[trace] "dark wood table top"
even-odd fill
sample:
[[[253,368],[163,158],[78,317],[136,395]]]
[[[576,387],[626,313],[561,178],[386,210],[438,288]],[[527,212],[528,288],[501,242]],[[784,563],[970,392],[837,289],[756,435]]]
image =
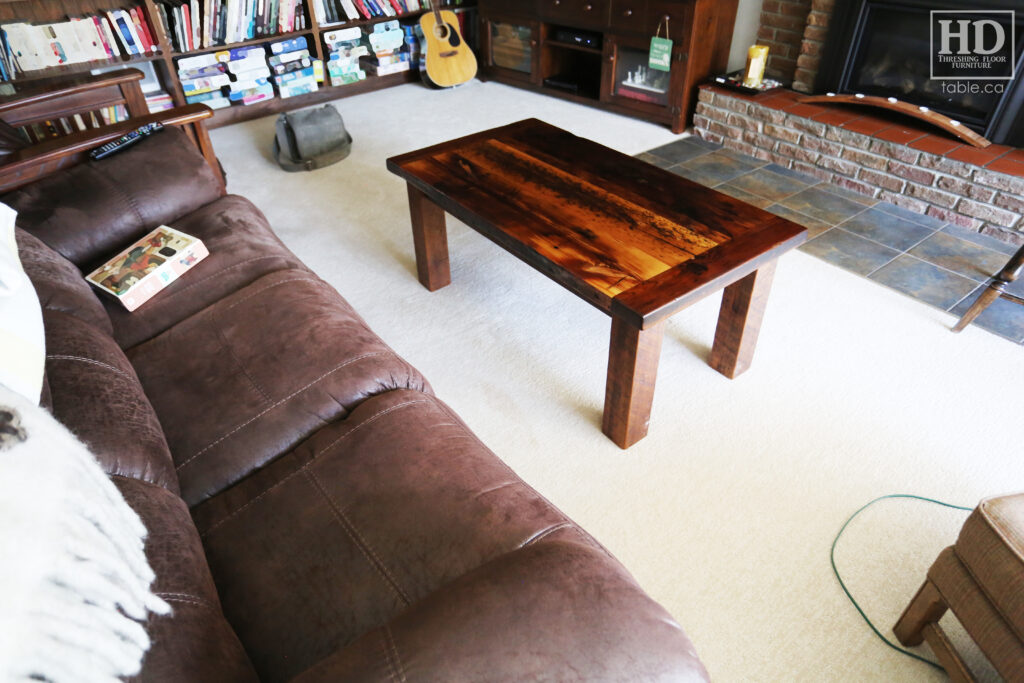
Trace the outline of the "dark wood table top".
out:
[[[390,158],[387,168],[427,195],[443,209],[602,310],[644,328],[715,291],[806,240],[805,227],[624,154],[533,118]]]

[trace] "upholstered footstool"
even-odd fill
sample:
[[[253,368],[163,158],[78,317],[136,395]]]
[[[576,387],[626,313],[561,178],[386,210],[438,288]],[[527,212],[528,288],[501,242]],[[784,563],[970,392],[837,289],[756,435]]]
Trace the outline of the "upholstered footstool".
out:
[[[928,571],[927,579],[896,624],[894,631],[901,643],[908,646],[917,645],[926,640],[953,681],[973,681],[972,675],[937,623],[949,608],[1001,676],[1008,681],[1024,681],[1024,493],[983,500],[966,521],[955,544],[942,552]]]

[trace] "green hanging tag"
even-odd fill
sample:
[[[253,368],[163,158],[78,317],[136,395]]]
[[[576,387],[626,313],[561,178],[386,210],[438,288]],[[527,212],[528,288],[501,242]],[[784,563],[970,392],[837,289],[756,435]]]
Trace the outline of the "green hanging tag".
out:
[[[649,68],[667,72],[671,70],[671,55],[673,44],[673,40],[656,36],[651,38],[649,61]]]

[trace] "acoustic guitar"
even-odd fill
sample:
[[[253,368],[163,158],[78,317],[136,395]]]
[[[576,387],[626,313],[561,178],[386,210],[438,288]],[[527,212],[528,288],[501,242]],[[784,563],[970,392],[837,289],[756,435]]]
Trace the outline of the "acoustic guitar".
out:
[[[456,14],[449,10],[441,11],[437,5],[441,0],[434,0],[432,11],[421,16],[420,24],[426,45],[426,73],[429,80],[439,87],[450,87],[464,83],[474,78],[477,72],[477,62],[474,54],[461,35]]]

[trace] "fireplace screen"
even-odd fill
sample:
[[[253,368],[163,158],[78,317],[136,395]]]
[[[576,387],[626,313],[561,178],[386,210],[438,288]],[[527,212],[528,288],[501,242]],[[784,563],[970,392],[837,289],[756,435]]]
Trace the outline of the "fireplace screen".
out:
[[[930,20],[928,11],[908,8],[893,9],[882,6],[868,5],[860,40],[854,57],[847,88],[853,92],[897,98],[944,112],[967,123],[984,124],[989,114],[998,104],[1001,95],[992,92],[968,93],[944,92],[943,87],[948,81],[931,79],[931,49]]]
[[[957,119],[996,143],[1024,147],[1024,30],[1024,4],[1019,0],[836,0],[814,92],[858,93],[899,99]],[[1016,61],[1017,77],[1007,82],[1004,75],[995,75],[987,80],[977,75],[956,76],[976,61],[980,53],[982,62]],[[1001,34],[1012,40],[999,42],[1003,49],[995,46],[994,37]],[[938,46],[931,43],[933,27],[937,27]],[[950,41],[943,52],[943,38]],[[957,77],[957,80],[940,80],[944,77]],[[994,29],[986,18],[998,24]],[[955,33],[946,28],[961,27]],[[978,38],[980,25],[984,40]],[[956,59],[941,57],[955,54]],[[965,25],[973,27],[967,34]],[[932,79],[933,65],[937,70]]]

